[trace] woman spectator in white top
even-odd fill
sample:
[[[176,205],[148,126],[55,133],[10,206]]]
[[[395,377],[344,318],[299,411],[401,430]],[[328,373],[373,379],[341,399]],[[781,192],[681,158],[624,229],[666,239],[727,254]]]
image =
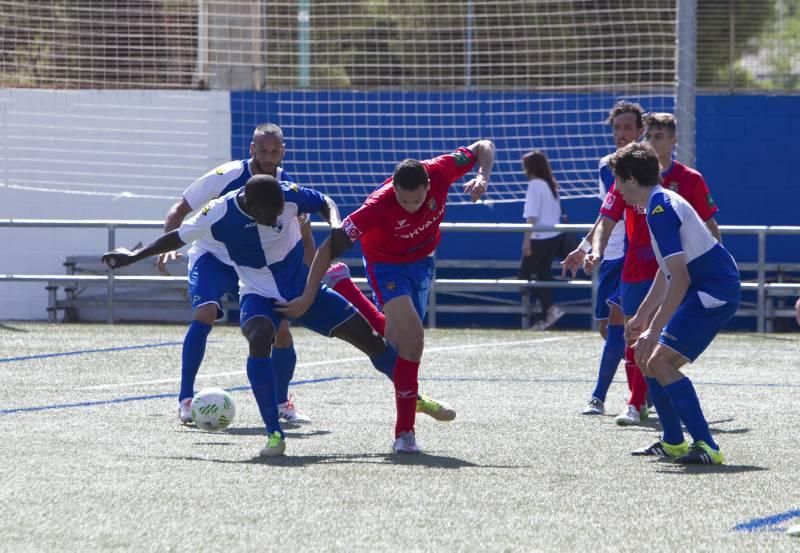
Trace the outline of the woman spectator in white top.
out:
[[[553,176],[549,161],[543,152],[535,150],[524,155],[522,159],[524,170],[529,180],[524,208],[523,216],[529,224],[542,227],[551,227],[561,222],[561,210],[558,185]],[[564,257],[576,246],[574,236],[556,231],[538,231],[534,230],[524,232],[522,246],[522,259],[518,279],[525,280],[549,281],[553,279],[551,266],[556,257]],[[553,303],[552,288],[533,288],[531,293],[540,300],[544,319],[530,327],[536,330],[544,330],[550,327],[564,315],[563,311]]]

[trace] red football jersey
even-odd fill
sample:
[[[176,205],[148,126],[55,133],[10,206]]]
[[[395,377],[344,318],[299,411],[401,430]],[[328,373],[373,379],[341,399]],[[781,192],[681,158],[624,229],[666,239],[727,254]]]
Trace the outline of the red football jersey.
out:
[[[717,213],[718,209],[702,176],[699,172],[678,162],[674,161],[670,168],[662,174],[662,186],[679,194],[689,202],[704,222],[708,221]]]
[[[371,263],[404,263],[417,261],[432,253],[441,240],[439,227],[444,217],[446,200],[450,186],[473,168],[476,162],[475,156],[468,148],[460,147],[456,151],[423,162],[430,179],[430,187],[423,205],[413,214],[406,211],[397,201],[391,178],[367,198],[361,207],[344,219],[343,228],[352,241],[361,239],[362,251],[366,260]]]
[[[634,283],[654,279],[658,269],[658,265],[656,257],[653,251],[646,219],[646,208],[642,206],[632,206],[626,203],[623,197],[614,184],[607,194],[600,211],[601,215],[605,216],[618,223],[624,217],[627,238],[625,256],[621,278],[625,282]]]

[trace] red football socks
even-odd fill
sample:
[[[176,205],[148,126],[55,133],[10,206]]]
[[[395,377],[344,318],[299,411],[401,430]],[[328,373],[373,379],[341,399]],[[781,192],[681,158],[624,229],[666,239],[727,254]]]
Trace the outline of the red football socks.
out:
[[[635,350],[631,347],[627,346],[625,352],[625,368],[628,381],[631,392],[630,398],[628,403],[640,410],[645,403],[647,394],[647,383],[641,370],[636,364],[634,354]]]
[[[333,289],[354,305],[370,324],[381,336],[385,336],[385,316],[377,308],[361,291],[350,278],[345,278],[336,283]]]
[[[398,357],[395,363],[394,370],[394,382],[397,412],[395,432],[395,437],[398,437],[400,433],[409,431],[413,432],[414,428],[416,412],[416,405],[418,394],[418,378],[419,362],[412,361]]]

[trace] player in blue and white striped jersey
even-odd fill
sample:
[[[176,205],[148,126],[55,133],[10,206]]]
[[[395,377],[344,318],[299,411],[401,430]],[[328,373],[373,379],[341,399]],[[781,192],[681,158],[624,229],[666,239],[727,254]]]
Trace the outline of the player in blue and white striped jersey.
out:
[[[249,342],[247,374],[268,434],[267,446],[260,451],[262,456],[282,455],[285,449],[284,434],[279,424],[275,388],[275,372],[270,356],[273,340],[285,317],[276,308],[276,302],[285,302],[301,295],[306,285],[308,268],[304,261],[298,214],[318,212],[328,223],[342,225],[334,201],[321,193],[289,183],[279,183],[271,176],[257,175],[249,178],[243,189],[236,190],[214,200],[178,228],[165,234],[150,244],[133,252],[116,250],[105,254],[102,260],[112,268],[123,267],[144,258],[173,250],[189,242],[212,237],[223,247],[214,252],[223,263],[234,265],[239,281],[242,332]],[[374,333],[369,323],[348,301],[325,285],[320,285],[312,306],[304,315],[294,320],[318,333],[347,341],[369,356],[374,366],[392,380],[397,352],[380,336]]]
[[[215,322],[222,317],[221,301],[226,294],[238,298],[238,278],[232,264],[225,260],[224,246],[210,236],[192,243],[189,253],[188,291],[193,313],[193,319],[185,336],[182,350],[181,381],[179,394],[178,419],[183,424],[191,424],[191,405],[196,377],[205,354],[207,340]],[[171,207],[165,219],[164,233],[178,228],[187,216],[212,200],[242,187],[251,176],[260,174],[271,175],[280,181],[294,181],[280,166],[285,154],[284,136],[279,126],[265,122],[255,128],[250,146],[250,158],[228,162],[213,169],[192,183],[183,193],[182,198]],[[288,323],[284,323],[278,330],[273,350],[273,360],[278,378],[278,390],[281,418],[286,422],[302,424],[311,421],[296,409],[288,394],[288,387],[294,373],[296,356]],[[301,228],[309,264],[315,250],[313,237],[309,226],[304,224]],[[167,262],[179,256],[175,251],[159,256],[157,264],[160,271],[167,273]]]
[[[724,457],[711,435],[693,384],[679,369],[685,364],[694,361],[735,314],[740,301],[740,276],[734,259],[716,239],[691,205],[678,194],[660,186],[660,168],[657,154],[650,144],[635,143],[618,150],[609,161],[616,178],[616,184],[627,204],[647,207],[646,218],[654,251],[660,268],[650,290],[626,328],[626,339],[635,340],[636,361],[646,375],[651,397],[664,432],[655,444],[633,454],[668,456],[683,464],[723,464]],[[684,439],[681,421],[695,442],[690,446]]]

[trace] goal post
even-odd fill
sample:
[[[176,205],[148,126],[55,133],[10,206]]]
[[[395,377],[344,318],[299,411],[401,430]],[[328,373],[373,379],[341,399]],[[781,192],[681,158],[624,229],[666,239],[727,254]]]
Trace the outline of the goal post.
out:
[[[426,158],[481,138],[494,139],[499,152],[488,202],[518,202],[525,198],[526,181],[519,159],[534,147],[547,153],[565,199],[597,196],[597,160],[614,149],[605,115],[620,97],[641,103],[647,111],[676,111],[675,85],[677,79],[676,66],[676,16],[687,0],[618,1],[504,0],[480,3],[469,0],[164,0],[103,2],[55,0],[0,0],[0,84],[7,89],[150,91],[153,95],[133,109],[128,95],[112,117],[98,118],[89,127],[106,136],[121,128],[137,128],[134,144],[127,153],[129,165],[157,165],[168,177],[153,191],[152,171],[127,170],[125,198],[136,198],[142,189],[155,196],[175,196],[214,159],[245,157],[253,126],[269,120],[283,127],[288,145],[285,167],[300,183],[321,188],[345,207],[358,205],[404,157]],[[220,101],[186,103],[179,94],[199,94],[208,89],[229,95],[230,150],[201,156],[169,156],[169,146],[187,128],[195,142],[211,132],[196,129],[198,119],[210,119]],[[83,192],[90,165],[64,171],[59,179],[14,165],[0,173],[0,181],[20,187],[47,184],[48,191]],[[37,108],[39,118],[61,121],[64,106],[51,96]],[[36,154],[70,163],[69,144],[46,145]],[[19,123],[7,135],[31,144],[42,130]],[[110,181],[110,170],[102,167],[92,179],[94,194]],[[689,126],[690,111],[678,108],[682,129]],[[147,132],[148,117],[158,121],[158,132]],[[13,141],[6,138],[6,155],[14,157]],[[451,201],[467,202],[456,186]],[[102,156],[105,141],[90,142]],[[0,110],[14,110],[13,105],[0,103]],[[159,95],[171,100],[155,106]]]

